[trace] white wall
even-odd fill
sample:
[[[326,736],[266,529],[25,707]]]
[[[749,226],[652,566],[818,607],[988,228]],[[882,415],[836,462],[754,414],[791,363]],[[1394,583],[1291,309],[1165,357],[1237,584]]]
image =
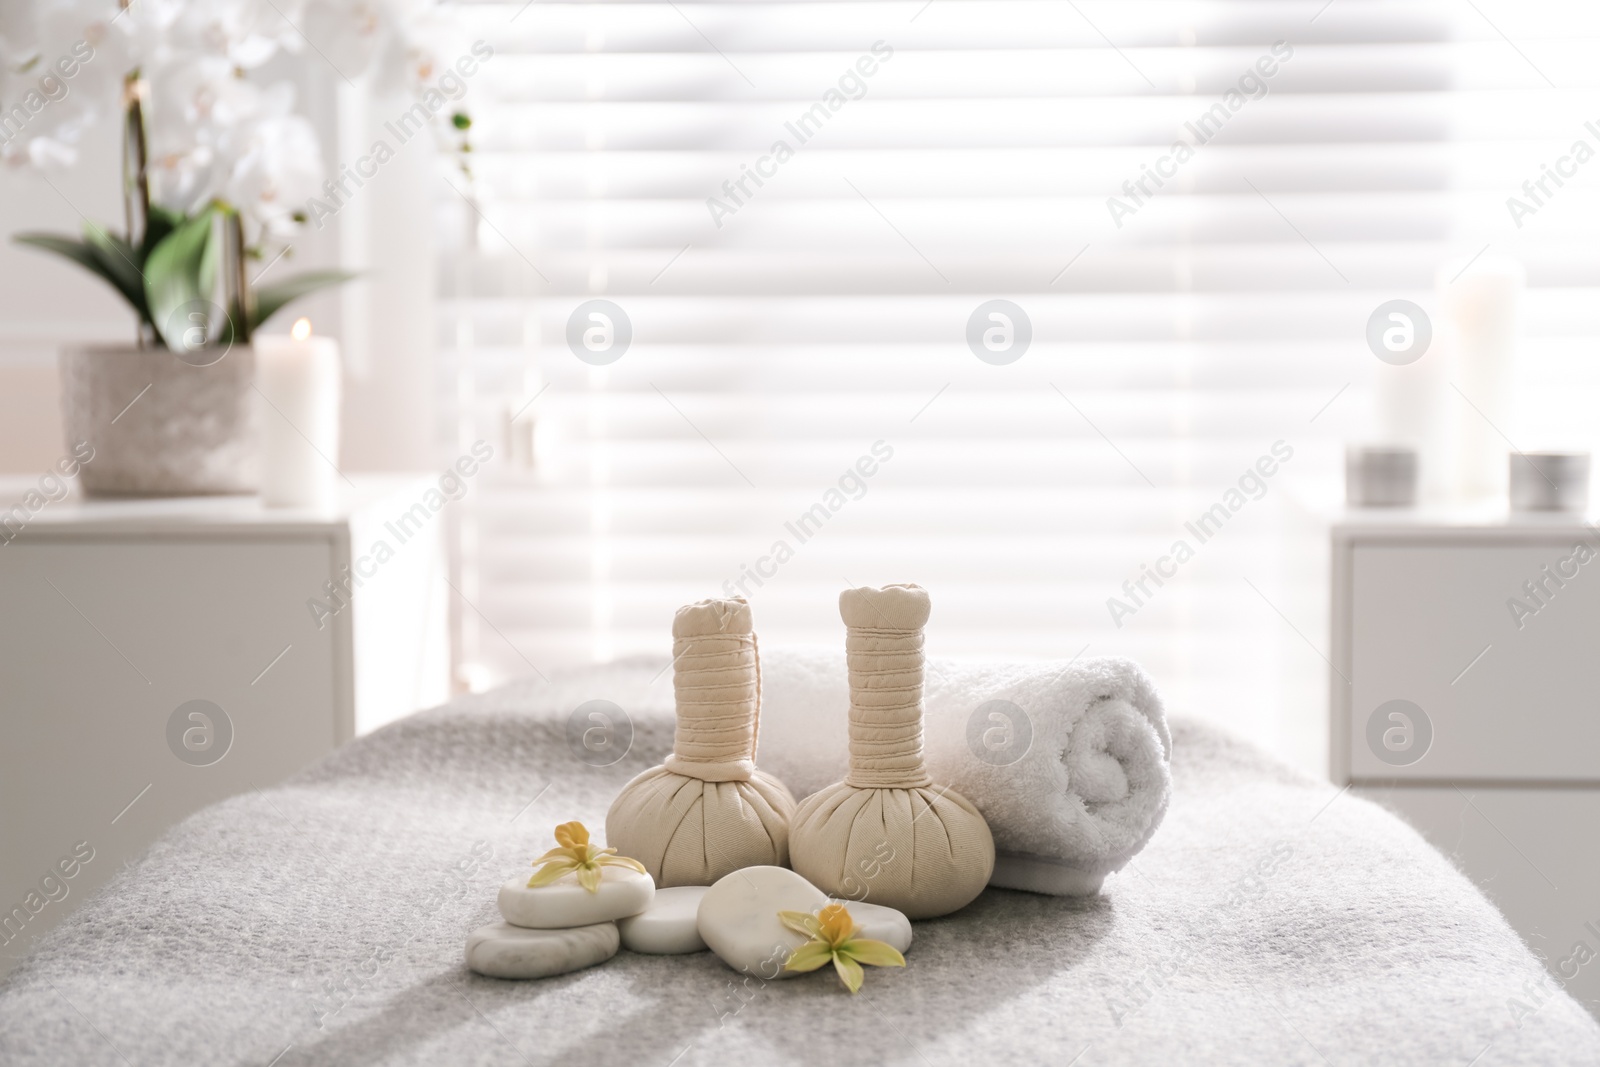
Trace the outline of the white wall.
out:
[[[22,171],[0,171],[0,320],[0,472],[26,472],[52,465],[62,451],[54,362],[56,347],[63,342],[124,340],[132,336],[133,317],[110,288],[64,260],[12,244],[11,234],[31,230],[80,232],[83,215],[112,222],[122,218],[117,173],[118,148],[110,130],[97,130],[95,139],[85,145],[78,168],[48,177],[54,188],[41,177]]]

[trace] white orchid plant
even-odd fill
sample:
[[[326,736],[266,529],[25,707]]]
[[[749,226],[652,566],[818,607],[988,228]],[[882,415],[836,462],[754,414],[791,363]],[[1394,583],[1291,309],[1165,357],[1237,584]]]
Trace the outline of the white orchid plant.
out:
[[[327,179],[315,130],[297,109],[293,84],[267,81],[265,67],[282,54],[332,66],[344,80],[367,77],[384,90],[426,91],[455,39],[452,18],[432,0],[25,0],[15,6],[8,0],[0,21],[0,163],[46,171],[72,165],[85,130],[116,115],[122,120],[125,233],[86,222],[82,237],[30,233],[16,240],[69,258],[112,285],[138,314],[140,345],[165,344],[175,350],[193,348],[192,307],[207,306],[223,312],[208,323],[206,343],[243,342],[265,320],[293,299],[353,277],[344,271],[313,271],[255,287],[247,279],[247,260],[277,259],[306,221],[304,205],[318,195]],[[447,116],[457,150],[466,151],[470,118],[457,110]],[[211,301],[220,289],[223,308]]]

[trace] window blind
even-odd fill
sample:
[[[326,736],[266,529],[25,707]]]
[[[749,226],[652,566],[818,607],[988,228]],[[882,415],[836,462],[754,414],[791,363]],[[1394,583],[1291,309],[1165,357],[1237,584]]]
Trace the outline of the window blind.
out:
[[[505,462],[458,513],[461,638],[471,684],[668,648],[670,616],[681,603],[734,591],[750,596],[765,642],[839,642],[836,592],[845,585],[915,580],[933,592],[930,653],[1026,656],[1134,655],[1158,678],[1173,710],[1208,713],[1313,766],[1321,743],[1305,726],[1325,700],[1327,636],[1316,528],[1296,521],[1297,500],[1336,484],[1342,442],[1368,430],[1366,318],[1384,300],[1407,297],[1430,309],[1439,264],[1490,249],[1529,264],[1522,369],[1539,429],[1590,434],[1579,399],[1593,400],[1595,174],[1582,170],[1518,228],[1505,202],[1600,120],[1585,52],[1600,15],[1578,4],[1339,0],[564,3],[461,4],[470,34],[496,49],[473,91],[473,179],[440,183],[443,435],[452,446],[496,439]]]

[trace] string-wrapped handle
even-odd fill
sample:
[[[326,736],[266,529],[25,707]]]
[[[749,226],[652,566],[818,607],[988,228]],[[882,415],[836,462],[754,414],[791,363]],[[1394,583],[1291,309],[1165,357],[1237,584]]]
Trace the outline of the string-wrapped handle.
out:
[[[789,828],[796,802],[783,784],[754,767],[760,707],[759,659],[750,606],[743,598],[704,600],[679,609],[673,622],[674,680],[677,708],[674,752],[660,765],[642,772],[625,786],[610,807],[606,820],[607,843],[643,864],[660,887],[709,885],[743,867],[789,864]]]
[[[845,590],[840,597],[840,611],[845,624],[850,700],[849,718],[850,768],[847,778],[808,796],[795,810],[789,840],[792,868],[827,893],[894,907],[913,919],[942,916],[967,905],[981,892],[994,867],[993,839],[984,818],[971,803],[950,788],[934,788],[924,764],[922,747],[923,629],[929,617],[929,595],[915,584]]]
[[[674,752],[665,761],[666,770],[709,782],[749,781],[755,770],[756,741],[759,719],[760,687],[758,658],[751,609],[743,598],[705,600],[680,608],[673,621],[676,707],[677,713]]]
[[[924,589],[911,584],[846,590],[840,594],[840,614],[847,627],[846,646],[850,693],[849,726],[850,768],[845,783],[856,788],[919,788],[932,784],[923,760],[923,695],[924,677],[923,630],[930,613],[930,598]]]

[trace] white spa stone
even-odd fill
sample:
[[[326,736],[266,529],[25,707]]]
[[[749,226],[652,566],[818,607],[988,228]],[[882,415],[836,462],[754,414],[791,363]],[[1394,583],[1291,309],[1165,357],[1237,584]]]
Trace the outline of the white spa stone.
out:
[[[697,914],[699,903],[710,887],[703,886],[677,886],[657,889],[651,904],[644,912],[616,921],[624,947],[634,952],[652,954],[686,954],[705,950],[707,946],[697,929]]]
[[[504,921],[516,926],[539,929],[561,929],[587,926],[635,915],[649,907],[655,892],[654,883],[650,876],[624,867],[605,866],[597,892],[592,893],[577,883],[575,874],[569,874],[551,884],[537,888],[527,887],[528,875],[520,875],[503,883],[498,896],[498,906]]]
[[[863,902],[843,901],[852,918],[861,929],[857,936],[864,939],[883,941],[903,954],[910,948],[913,938],[911,922],[902,912],[890,907]]]
[[[469,968],[478,974],[501,979],[534,979],[568,973],[606,961],[617,953],[620,941],[616,924],[607,922],[568,929],[530,929],[501,922],[482,927],[472,933],[467,940],[466,961]]]
[[[710,949],[732,968],[765,980],[794,975],[782,967],[789,953],[809,939],[781,924],[777,912],[784,910],[815,912],[827,903],[827,895],[792,870],[773,866],[756,866],[739,869],[721,878],[704,893],[697,911],[697,930]]]

